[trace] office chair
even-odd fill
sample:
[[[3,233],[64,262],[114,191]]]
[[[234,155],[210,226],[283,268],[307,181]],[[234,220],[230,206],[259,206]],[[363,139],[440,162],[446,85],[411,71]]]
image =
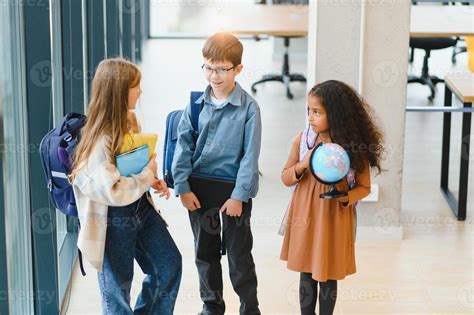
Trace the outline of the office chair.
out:
[[[284,83],[286,90],[286,95],[288,99],[293,99],[293,94],[292,94],[289,86],[291,82],[305,82],[307,81],[305,76],[301,74],[290,73],[289,54],[290,38],[295,38],[290,36],[275,36],[278,37],[282,37],[284,41],[284,50],[282,70],[281,74],[268,75],[264,75],[261,79],[252,84],[251,89],[253,93],[257,92],[256,86],[262,83],[271,81],[275,81]],[[273,0],[271,4],[308,4],[308,0]],[[258,1],[258,3],[263,4],[267,4],[267,1],[263,0]]]
[[[305,82],[307,81],[304,75],[300,74],[294,74],[290,73],[289,60],[289,50],[290,36],[286,37],[283,37],[284,41],[285,52],[283,58],[282,74],[273,74],[265,75],[259,80],[253,83],[251,87],[252,92],[255,93],[257,92],[256,86],[262,83],[271,81],[275,81],[284,83],[286,90],[286,94],[288,99],[293,99],[293,95],[290,90],[289,84],[296,81],[301,82]]]
[[[457,45],[453,47],[453,50],[451,60],[453,65],[456,64],[457,60],[457,55],[463,53],[467,52],[467,47],[465,46],[459,46]],[[461,40],[462,42],[466,41],[462,38],[457,37],[458,40],[458,44]]]
[[[408,83],[419,83],[423,85],[426,85],[430,88],[431,94],[428,98],[431,102],[434,98],[436,93],[435,88],[437,83],[443,82],[445,81],[435,76],[431,76],[429,73],[428,61],[432,50],[438,50],[447,48],[455,46],[457,42],[457,38],[419,38],[411,37],[410,40],[410,45],[409,45],[411,49],[421,49],[425,50],[425,56],[424,56],[422,72],[420,77],[414,76],[408,76]]]

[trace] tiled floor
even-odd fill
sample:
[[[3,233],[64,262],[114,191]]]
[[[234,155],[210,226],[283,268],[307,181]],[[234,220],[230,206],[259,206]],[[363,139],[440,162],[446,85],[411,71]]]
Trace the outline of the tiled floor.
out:
[[[402,216],[405,238],[401,241],[357,241],[356,246],[357,273],[339,282],[339,294],[335,314],[472,314],[474,306],[473,244],[474,188],[474,166],[471,162],[468,221],[456,222],[439,189],[441,134],[441,113],[408,113],[406,119],[406,132]],[[287,270],[284,263],[278,259],[282,239],[277,232],[288,198],[289,192],[280,182],[280,170],[286,159],[292,138],[303,128],[305,117],[305,87],[295,82],[293,89],[295,100],[286,101],[284,90],[279,83],[269,83],[260,87],[256,97],[261,107],[264,127],[261,166],[263,174],[259,196],[255,200],[252,225],[255,239],[254,253],[259,281],[259,297],[263,314],[298,314],[298,274]],[[143,66],[143,95],[138,113],[145,131],[159,132],[160,136],[159,155],[162,151],[165,117],[169,111],[185,106],[189,90],[203,88],[205,83],[199,72],[201,40],[155,40],[147,43]],[[184,258],[183,277],[175,314],[196,314],[201,306],[198,296],[198,281],[193,259],[193,239],[186,212],[176,199],[158,202],[170,226],[170,230]],[[91,266],[87,266],[88,276],[82,278],[76,267],[67,315],[100,314],[100,297],[96,277]],[[271,45],[266,41],[256,42],[248,40],[244,42],[245,47],[244,70],[239,82],[246,88],[269,69],[280,70],[280,65],[271,61]],[[431,63],[434,73],[438,74],[465,67],[466,56],[461,55],[455,69],[449,62],[450,51],[434,52]],[[457,182],[460,134],[459,114],[455,114],[453,124],[451,183]],[[225,293],[229,315],[238,313],[238,299],[233,291],[228,278],[227,263],[223,258]],[[428,88],[411,85],[408,90],[408,104],[413,105],[427,105]],[[139,292],[142,275],[138,265],[132,291],[133,301]],[[294,70],[305,70],[304,62],[291,62]],[[443,89],[441,84],[434,104],[441,105]],[[416,66],[421,62],[421,54],[416,55]]]

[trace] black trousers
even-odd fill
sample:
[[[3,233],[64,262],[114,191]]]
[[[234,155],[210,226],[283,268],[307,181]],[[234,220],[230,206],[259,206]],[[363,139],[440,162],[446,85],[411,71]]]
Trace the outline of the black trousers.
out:
[[[300,275],[300,286],[299,290],[301,314],[304,315],[314,315],[318,296],[318,281],[313,279],[311,273],[302,273]],[[325,282],[319,282],[320,291],[319,292],[319,315],[333,315],[337,297],[337,280],[328,280]]]
[[[223,287],[221,261],[223,251],[227,251],[231,283],[241,302],[240,314],[260,314],[257,296],[257,280],[254,261],[251,253],[253,242],[250,224],[252,205],[252,199],[247,203],[243,203],[243,209],[241,217],[229,217],[224,213],[221,220],[219,208],[201,209],[189,212],[190,220],[195,242],[195,262],[198,270],[200,283],[200,295],[204,304],[201,314],[205,315],[224,314],[225,310],[225,303],[223,299]]]

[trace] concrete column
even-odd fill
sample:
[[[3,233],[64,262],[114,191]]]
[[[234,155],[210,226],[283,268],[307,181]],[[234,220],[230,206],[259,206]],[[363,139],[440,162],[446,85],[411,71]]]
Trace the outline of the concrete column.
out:
[[[407,55],[409,42],[410,14],[410,1],[392,0],[371,4],[366,2],[363,8],[362,49],[360,85],[361,94],[374,109],[384,132],[386,148],[386,158],[383,163],[383,168],[387,170],[382,176],[372,177],[373,182],[379,185],[379,200],[375,203],[365,203],[360,225],[365,227],[365,233],[369,238],[386,239],[402,239],[402,228],[400,224],[404,141],[408,59]]]
[[[378,185],[379,191],[377,202],[360,202],[358,209],[358,232],[357,239],[402,239],[402,231],[400,221],[405,115],[407,68],[407,56],[409,35],[410,1],[395,0],[311,0],[309,8],[308,61],[308,90],[316,83],[331,79],[341,80],[356,88],[372,107],[384,132],[387,151],[386,158],[383,162],[383,168],[388,171],[378,176],[372,175],[372,183]]]
[[[357,87],[359,83],[359,62],[361,18],[361,6],[360,1],[338,0],[310,0],[309,9],[308,60],[308,89],[310,89],[314,84],[331,79],[340,80]]]

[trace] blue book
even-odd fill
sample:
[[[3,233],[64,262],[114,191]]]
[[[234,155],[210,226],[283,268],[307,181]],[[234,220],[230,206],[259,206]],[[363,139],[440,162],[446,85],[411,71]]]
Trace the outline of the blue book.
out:
[[[149,161],[149,145],[143,145],[132,150],[118,155],[116,157],[116,164],[117,168],[122,176],[129,176],[133,174],[138,174],[142,171],[144,167],[148,165]]]

